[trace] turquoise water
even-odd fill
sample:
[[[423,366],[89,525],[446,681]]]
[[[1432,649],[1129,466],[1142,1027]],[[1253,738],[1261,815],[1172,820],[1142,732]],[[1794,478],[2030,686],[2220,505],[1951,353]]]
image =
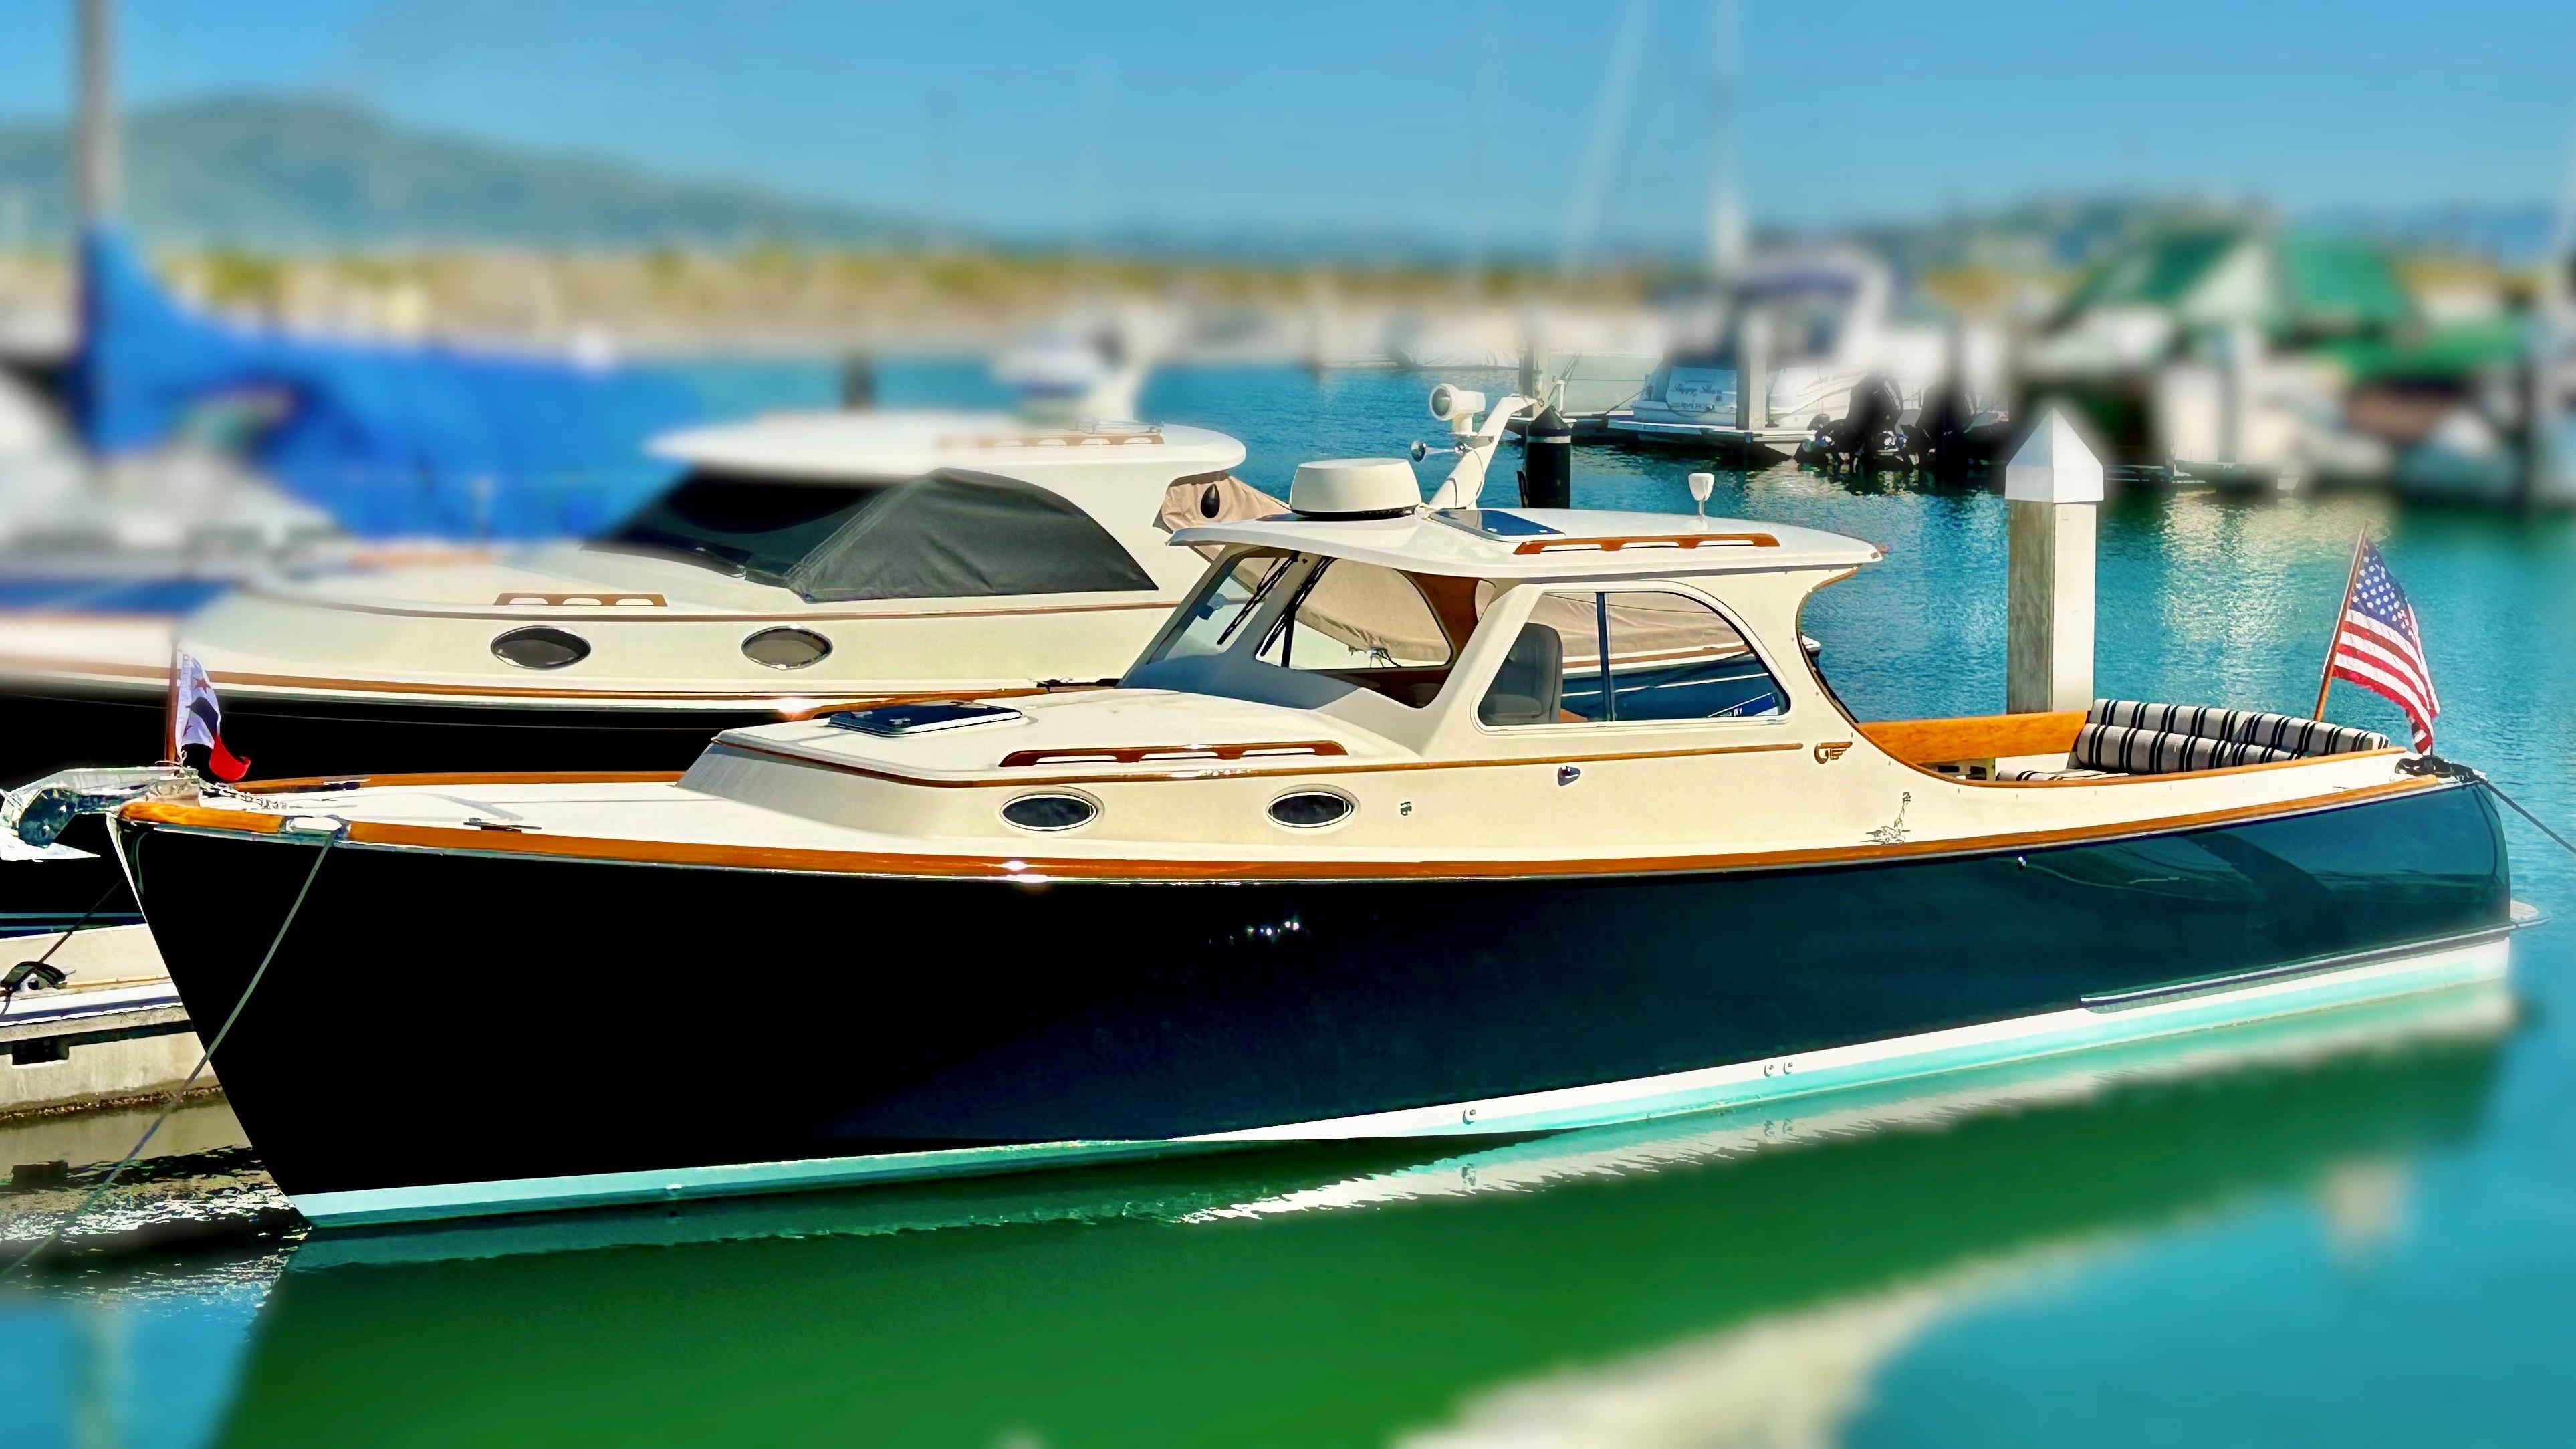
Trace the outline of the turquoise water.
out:
[[[303,1240],[234,1160],[199,1164],[243,1212],[80,1255],[0,1292],[0,1361],[12,1366],[5,1443],[343,1443],[1431,1444],[2564,1443],[2576,1398],[2576,925],[2524,935],[2509,994],[2472,993],[2085,1061],[1480,1150],[1293,1152],[941,1187],[744,1202],[361,1241]],[[2282,500],[2148,494],[2115,499],[2101,519],[2101,691],[2305,711],[2355,529],[2371,526],[2419,610],[2445,706],[2441,751],[2480,764],[2547,819],[2576,820],[2576,525],[2334,497]],[[1723,474],[1710,510],[1827,528],[1889,544],[1888,562],[1828,591],[1808,616],[1839,692],[1863,717],[1989,712],[2002,701],[2004,504],[1987,491],[1858,486],[1787,468]],[[1277,492],[1299,458],[1392,452],[1440,430],[1421,408],[1429,379],[1205,369],[1158,378],[1148,411],[1242,436],[1249,480]],[[1687,511],[1687,455],[1578,450],[1578,504]],[[2576,864],[2516,823],[2518,896],[2576,921]],[[920,363],[886,370],[889,403],[989,397],[972,367]],[[744,403],[827,401],[820,369],[739,369]],[[2402,733],[2391,706],[2338,685],[2333,718]]]

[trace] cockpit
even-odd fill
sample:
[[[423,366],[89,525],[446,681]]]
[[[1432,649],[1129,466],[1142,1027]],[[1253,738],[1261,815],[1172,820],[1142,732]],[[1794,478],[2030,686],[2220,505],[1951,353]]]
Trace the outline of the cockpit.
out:
[[[1499,595],[1496,581],[1403,569],[1330,554],[1252,548],[1224,557],[1122,683],[1311,708],[1363,689],[1413,710],[1440,699]],[[1465,682],[1477,691],[1476,720],[1487,728],[1575,726],[1699,719],[1754,719],[1785,713],[1787,698],[1747,635],[1711,600],[1675,580],[1621,578],[1510,584],[1535,594],[1525,615],[1495,624],[1512,630],[1511,642],[1485,677]]]

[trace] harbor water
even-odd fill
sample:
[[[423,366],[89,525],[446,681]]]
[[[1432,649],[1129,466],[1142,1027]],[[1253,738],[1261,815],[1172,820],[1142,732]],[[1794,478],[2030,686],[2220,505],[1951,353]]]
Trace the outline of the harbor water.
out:
[[[219,1102],[182,1111],[153,1157],[38,1264],[0,1284],[1,1441],[11,1445],[397,1444],[1418,1445],[2564,1444],[2576,1411],[2576,861],[2514,819],[2516,896],[2559,919],[2521,936],[2508,990],[2468,990],[2109,1053],[1543,1139],[1262,1152],[1078,1172],[348,1235],[309,1234],[264,1179]],[[2097,693],[2307,712],[2356,531],[2371,528],[2414,602],[2444,705],[2439,752],[2475,764],[2545,820],[2576,823],[2576,521],[2399,507],[2369,496],[2249,497],[2128,488],[2100,516]],[[1823,593],[1804,620],[1836,692],[1861,719],[1993,713],[2004,700],[2006,508],[1998,489],[1831,477],[1789,465],[1720,472],[1708,511],[1822,528],[1884,544],[1887,561]],[[1145,410],[1242,437],[1246,480],[1277,494],[1300,459],[1394,454],[1441,429],[1422,410],[1431,377],[1206,368],[1160,374]],[[16,1258],[150,1121],[145,1113],[0,1127],[0,1225]],[[1690,453],[1577,449],[1575,504],[1689,512]],[[724,1058],[762,1050],[711,999],[671,1003],[668,1041],[635,1043],[725,1091]],[[696,374],[726,408],[828,404],[831,368],[725,363]],[[917,361],[881,370],[887,404],[995,401],[975,366]],[[2329,717],[2403,736],[2394,707],[2339,684]],[[458,978],[419,997],[434,1013],[487,986]],[[1486,499],[1509,498],[1518,455],[1507,447]],[[2157,940],[2102,940],[2103,952],[2157,952]]]

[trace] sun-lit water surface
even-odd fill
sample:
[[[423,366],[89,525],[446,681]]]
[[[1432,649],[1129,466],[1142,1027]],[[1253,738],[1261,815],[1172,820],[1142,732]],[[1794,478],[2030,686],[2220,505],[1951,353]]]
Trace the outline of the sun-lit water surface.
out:
[[[1336,1444],[2562,1442],[2576,1395],[2565,1372],[2576,1315],[2576,940],[2561,925],[2524,936],[2510,993],[2471,993],[2071,1063],[1444,1155],[1438,1148],[1262,1154],[1081,1174],[721,1204],[352,1240],[302,1238],[241,1153],[185,1159],[128,1205],[135,1227],[0,1292],[9,1444],[525,1443]],[[2547,819],[2576,820],[2576,525],[2336,499],[2145,496],[2117,498],[2102,516],[2098,686],[2108,693],[2305,711],[2354,530],[2374,526],[2421,616],[2446,707],[2441,749],[2485,768]],[[1864,717],[1989,712],[2003,694],[2003,503],[1989,491],[1859,485],[1786,468],[1722,474],[1710,510],[1827,528],[1888,544],[1888,562],[1826,592],[1808,615],[1839,693]],[[1224,428],[1247,442],[1246,477],[1276,492],[1300,458],[1390,453],[1439,434],[1420,378],[1209,368],[1165,373],[1146,396],[1152,415]],[[1687,511],[1688,454],[1578,450],[1578,504]],[[827,402],[824,368],[710,368],[707,386],[733,407]],[[2576,865],[2516,823],[2517,895],[2563,918],[2576,914]],[[885,370],[888,403],[990,400],[973,366],[920,363]],[[2339,686],[2335,718],[2397,731],[2394,709]],[[0,1195],[0,1216],[40,1213],[66,1190],[32,1183]]]

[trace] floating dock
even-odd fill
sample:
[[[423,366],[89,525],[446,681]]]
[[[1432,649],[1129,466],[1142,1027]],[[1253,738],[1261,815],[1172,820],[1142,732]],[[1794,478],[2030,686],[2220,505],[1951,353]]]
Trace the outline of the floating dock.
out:
[[[140,925],[84,930],[55,953],[50,963],[68,975],[63,988],[18,991],[0,1015],[0,1118],[128,1101],[165,1093],[184,1082],[202,1050],[147,928]],[[0,940],[0,970],[39,957],[60,938],[50,935]],[[199,1087],[214,1087],[212,1067],[198,1077]]]

